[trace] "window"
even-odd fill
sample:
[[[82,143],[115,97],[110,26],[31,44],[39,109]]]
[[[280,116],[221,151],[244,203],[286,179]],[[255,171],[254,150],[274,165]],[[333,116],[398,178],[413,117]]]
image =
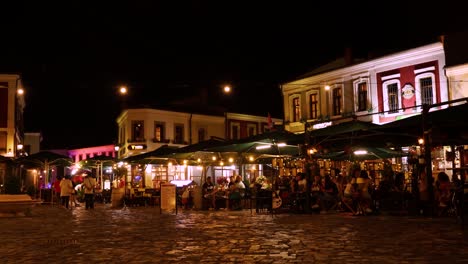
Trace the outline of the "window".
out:
[[[206,137],[206,129],[204,128],[199,128],[198,131],[198,142],[204,141]]]
[[[0,132],[0,154],[6,154],[7,152],[6,147],[7,149],[7,132],[1,131]]]
[[[429,77],[425,77],[427,78],[422,78],[419,80],[421,93],[421,102],[424,106],[424,104],[428,104],[429,105],[433,103],[432,81],[433,80]]]
[[[394,113],[398,111],[399,100],[398,93],[398,87],[396,83],[388,85],[387,88],[387,94],[389,110],[389,113]]]
[[[163,142],[165,139],[165,124],[162,122],[155,122],[154,133],[154,141],[159,142]]]
[[[342,111],[342,92],[341,88],[334,88],[332,92],[333,108],[333,114],[334,116],[341,115]]]
[[[248,124],[247,127],[247,132],[249,137],[252,136],[256,135],[257,133],[257,126],[254,124]]]
[[[231,124],[231,139],[235,140],[240,138],[240,124],[236,123],[235,124]]]
[[[318,97],[317,93],[314,93],[309,95],[309,119],[317,119],[318,117]]]
[[[176,124],[175,127],[174,132],[175,130],[174,139],[174,143],[177,144],[183,144],[184,142],[184,125],[182,124]]]
[[[144,121],[140,120],[136,121],[132,121],[132,141],[136,142],[140,142],[145,140],[144,137]]]
[[[362,82],[357,85],[357,109],[358,112],[363,111],[367,111],[368,109],[368,93],[367,84],[366,82]]]
[[[394,114],[399,112],[401,107],[400,90],[400,84],[398,80],[390,80],[388,81],[383,83],[383,100],[384,110],[386,114]]]
[[[426,104],[430,105],[436,103],[434,79],[436,78],[432,72],[427,72],[416,76],[415,81],[416,86],[415,90],[416,96],[416,105],[422,105]]]
[[[295,122],[299,122],[300,120],[300,108],[299,97],[294,97],[292,101],[293,109],[292,108],[293,112],[292,121]]]

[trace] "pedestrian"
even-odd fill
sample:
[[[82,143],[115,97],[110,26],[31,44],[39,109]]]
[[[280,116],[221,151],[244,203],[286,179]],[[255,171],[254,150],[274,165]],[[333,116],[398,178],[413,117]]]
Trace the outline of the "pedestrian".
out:
[[[60,182],[60,191],[61,203],[67,210],[69,207],[69,200],[71,191],[73,188],[72,181],[71,183],[70,177],[71,179],[70,175],[66,175]]]
[[[51,201],[52,203],[56,202],[57,204],[61,204],[61,192],[60,183],[62,179],[62,177],[61,176],[57,176],[56,179],[53,184],[53,193],[54,193],[53,197]]]
[[[84,187],[85,201],[85,209],[94,209],[94,192],[96,184],[96,180],[91,174],[87,174],[83,182]]]
[[[80,205],[77,202],[76,197],[76,193],[77,193],[76,189],[76,185],[75,181],[72,180],[72,186],[73,186],[71,191],[70,194],[70,205],[72,209],[73,207],[73,206],[77,207]]]

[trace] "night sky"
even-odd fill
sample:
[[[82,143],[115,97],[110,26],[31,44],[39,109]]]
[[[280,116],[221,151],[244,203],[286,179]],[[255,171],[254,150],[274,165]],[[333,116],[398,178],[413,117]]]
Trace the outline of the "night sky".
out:
[[[240,1],[133,1],[55,1],[48,4],[43,1],[15,1],[2,7],[0,73],[21,73],[26,90],[25,132],[43,132],[43,149],[88,147],[114,143],[117,137],[116,120],[121,104],[117,90],[120,85],[127,85],[131,91],[127,103],[156,107],[172,101],[198,95],[203,88],[218,96],[222,85],[229,84],[235,89],[232,98],[212,99],[213,103],[220,102],[239,112],[283,118],[279,84],[295,78],[314,68],[342,56],[346,47],[352,48],[355,57],[365,57],[369,54],[387,53],[435,42],[439,35],[466,30],[465,8],[446,1],[447,7],[421,2],[421,6],[413,1],[327,1],[321,4],[313,1],[308,5],[295,1]]]

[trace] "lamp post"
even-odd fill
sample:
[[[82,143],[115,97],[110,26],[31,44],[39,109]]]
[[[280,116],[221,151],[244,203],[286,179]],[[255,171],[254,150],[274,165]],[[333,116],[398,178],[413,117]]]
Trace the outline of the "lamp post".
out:
[[[122,101],[121,106],[122,109],[120,110],[123,110],[127,108],[127,98],[128,90],[127,86],[123,86],[125,85],[119,87],[119,93]]]
[[[229,131],[228,116],[227,107],[225,107],[224,116],[225,122],[225,139],[229,139]],[[227,95],[231,94],[232,90],[231,86],[227,85],[226,84],[223,88],[223,92],[226,96]]]

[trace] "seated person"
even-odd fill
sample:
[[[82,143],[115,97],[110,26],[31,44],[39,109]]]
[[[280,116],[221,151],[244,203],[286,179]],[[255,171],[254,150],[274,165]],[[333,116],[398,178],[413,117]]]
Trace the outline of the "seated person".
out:
[[[320,175],[315,175],[311,187],[311,204],[312,204],[311,208],[314,209],[319,209],[320,207],[320,198],[322,195],[323,189],[322,180]]]
[[[449,178],[449,176],[444,172],[440,172],[437,177],[436,188],[436,198],[439,207],[445,207],[449,204],[451,197],[451,184]]]
[[[360,193],[359,204],[366,213],[371,213],[372,211],[371,207],[372,203],[372,199],[371,195],[369,191],[369,187],[371,183],[371,181],[366,170],[361,170],[360,175],[356,180],[358,184],[358,188]]]
[[[213,184],[212,179],[209,175],[206,179],[206,181],[202,186],[202,192],[203,198],[209,200],[212,208],[216,208],[215,203],[215,198],[216,193],[214,183]]]
[[[330,175],[326,175],[323,180],[323,189],[322,194],[320,198],[321,206],[322,210],[327,211],[331,209],[334,209],[332,208],[338,201],[338,188],[335,182],[332,181]]]

